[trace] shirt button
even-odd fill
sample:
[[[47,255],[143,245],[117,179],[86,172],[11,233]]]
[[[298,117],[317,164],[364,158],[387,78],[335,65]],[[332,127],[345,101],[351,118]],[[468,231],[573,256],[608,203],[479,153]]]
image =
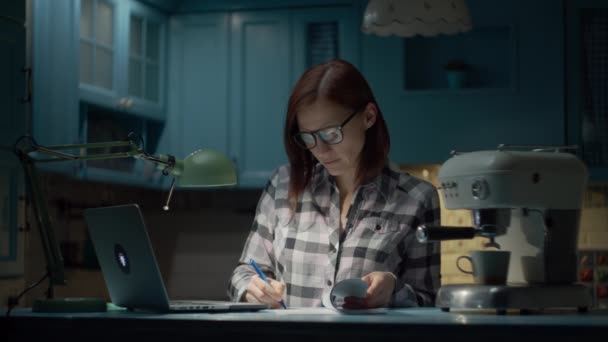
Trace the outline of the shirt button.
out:
[[[327,285],[330,286],[332,285],[332,281],[331,280],[327,280]]]

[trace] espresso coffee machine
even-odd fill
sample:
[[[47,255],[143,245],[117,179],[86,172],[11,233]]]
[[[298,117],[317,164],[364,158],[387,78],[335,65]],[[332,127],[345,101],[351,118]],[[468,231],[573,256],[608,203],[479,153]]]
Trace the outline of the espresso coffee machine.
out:
[[[501,145],[496,150],[480,151],[464,153],[452,152],[452,157],[443,164],[439,172],[440,190],[446,209],[471,209],[474,227],[438,227],[420,226],[417,230],[417,237],[420,242],[456,239],[471,239],[478,236],[487,238],[486,247],[511,251],[507,282],[503,285],[479,285],[475,284],[445,285],[439,288],[435,305],[445,311],[452,309],[491,309],[502,315],[512,308],[523,313],[531,311],[558,308],[573,308],[585,312],[591,305],[591,291],[582,284],[577,284],[577,245],[581,208],[588,175],[585,165],[565,147]]]

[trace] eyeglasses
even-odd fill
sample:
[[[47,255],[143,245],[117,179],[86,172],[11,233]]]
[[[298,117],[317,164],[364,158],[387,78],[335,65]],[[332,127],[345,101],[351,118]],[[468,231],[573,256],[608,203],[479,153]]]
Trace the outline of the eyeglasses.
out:
[[[301,147],[306,149],[310,149],[314,148],[317,144],[317,137],[327,145],[333,145],[341,143],[344,139],[343,128],[353,117],[361,111],[361,109],[357,109],[344,120],[340,125],[323,128],[315,131],[309,132],[299,132],[294,135],[294,139],[297,144]]]

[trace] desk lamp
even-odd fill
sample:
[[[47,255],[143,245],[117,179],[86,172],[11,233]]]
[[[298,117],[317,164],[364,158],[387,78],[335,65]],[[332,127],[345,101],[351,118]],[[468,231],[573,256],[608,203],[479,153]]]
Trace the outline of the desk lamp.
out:
[[[171,155],[150,155],[144,149],[140,138],[132,133],[124,140],[118,141],[52,146],[39,146],[31,136],[21,136],[14,145],[14,151],[23,166],[25,182],[35,215],[45,256],[47,272],[44,278],[31,287],[25,290],[21,295],[48,277],[49,283],[46,299],[37,299],[31,310],[39,312],[87,312],[106,311],[106,304],[103,298],[53,298],[53,285],[66,285],[63,261],[59,247],[55,239],[54,233],[48,211],[48,207],[40,185],[38,172],[34,164],[45,162],[56,162],[72,160],[100,160],[122,158],[133,158],[147,160],[155,163],[165,176],[170,175],[174,176],[164,210],[169,210],[169,203],[176,181],[178,187],[215,187],[233,185],[237,183],[236,171],[233,162],[220,153],[210,150],[199,150],[192,153],[183,160],[179,160]],[[79,149],[81,153],[93,149],[118,148],[126,150],[121,152],[103,153],[71,154],[62,151]]]

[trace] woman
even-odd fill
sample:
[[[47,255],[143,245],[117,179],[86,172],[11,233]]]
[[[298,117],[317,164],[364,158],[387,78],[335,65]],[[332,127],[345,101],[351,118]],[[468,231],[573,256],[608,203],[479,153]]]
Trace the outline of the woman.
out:
[[[346,298],[345,308],[432,306],[439,283],[440,256],[438,243],[422,244],[415,239],[415,229],[421,224],[440,225],[439,201],[436,190],[431,184],[392,169],[387,158],[390,144],[388,131],[380,109],[366,80],[354,66],[344,60],[334,60],[316,66],[305,72],[295,86],[289,100],[284,135],[284,142],[290,163],[279,168],[270,179],[259,201],[254,221],[238,265],[231,276],[229,295],[232,300],[266,303],[277,309],[282,298],[291,307],[321,306],[322,295],[338,282],[350,278],[360,278],[369,284],[366,299]],[[270,284],[263,281],[249,264],[251,257],[268,276]]]

